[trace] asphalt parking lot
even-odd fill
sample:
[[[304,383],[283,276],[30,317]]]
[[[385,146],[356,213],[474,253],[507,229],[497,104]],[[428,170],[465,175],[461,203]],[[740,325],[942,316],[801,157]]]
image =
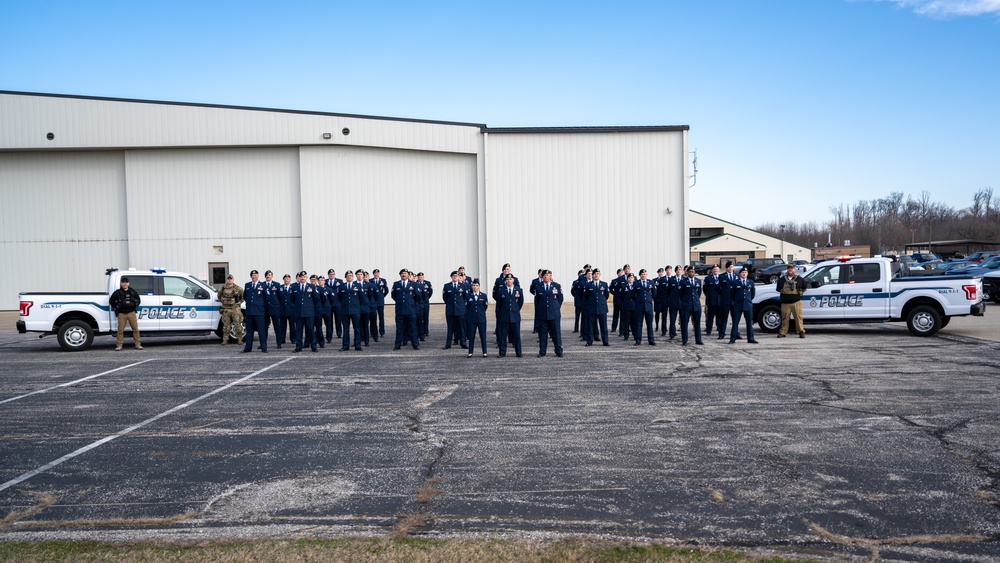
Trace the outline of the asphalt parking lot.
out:
[[[329,345],[317,354],[275,350],[244,355],[209,338],[146,339],[146,351],[113,352],[114,338],[99,337],[87,353],[63,353],[54,339],[15,334],[16,312],[0,316],[0,540],[330,536],[391,533],[398,529],[442,537],[475,535],[549,537],[570,533],[700,543],[834,558],[868,558],[875,548],[883,560],[996,561],[1000,556],[1000,307],[990,305],[984,318],[957,318],[935,338],[912,337],[903,324],[809,327],[806,340],[759,335],[760,345],[707,338],[705,347],[659,341],[656,348],[615,339],[610,347],[585,347],[572,332],[572,312],[563,315],[565,357],[536,357],[537,341],[524,322],[525,358],[467,357],[462,349],[442,350],[444,322],[433,322],[431,337],[420,350],[392,351],[392,336],[357,353]]]

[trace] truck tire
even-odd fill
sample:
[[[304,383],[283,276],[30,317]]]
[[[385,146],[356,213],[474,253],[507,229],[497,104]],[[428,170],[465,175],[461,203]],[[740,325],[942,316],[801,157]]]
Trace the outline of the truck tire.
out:
[[[91,347],[94,337],[93,329],[88,322],[80,320],[71,320],[61,325],[58,330],[57,334],[57,338],[60,345],[65,351],[84,351]]]
[[[235,341],[239,339],[239,331],[237,331],[237,326],[235,323],[231,325],[230,330],[229,340]],[[214,330],[215,335],[221,339],[223,334],[222,331],[222,325],[221,320],[220,322],[215,331]],[[240,325],[245,335],[245,322],[241,322]]]
[[[765,333],[776,333],[779,331],[781,322],[781,312],[780,305],[776,304],[767,304],[761,310],[758,319],[758,325],[761,331]]]
[[[934,335],[943,325],[941,316],[935,308],[927,305],[921,305],[913,308],[907,316],[907,324],[908,328],[913,335],[926,337]]]
[[[776,284],[780,276],[776,274],[772,274],[769,278],[768,283],[771,284]]]

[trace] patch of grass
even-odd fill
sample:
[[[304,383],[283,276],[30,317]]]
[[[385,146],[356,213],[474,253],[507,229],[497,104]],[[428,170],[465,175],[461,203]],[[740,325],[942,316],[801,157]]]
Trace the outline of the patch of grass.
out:
[[[12,511],[0,521],[0,531],[7,529],[16,522],[32,516],[40,512],[47,507],[51,505],[57,500],[56,496],[50,493],[29,491],[27,492],[37,498],[39,503],[23,511]]]
[[[46,542],[0,542],[0,561],[53,562],[68,561],[94,563],[185,562],[241,563],[249,561],[346,561],[402,563],[440,562],[529,563],[556,562],[563,563],[586,562],[718,562],[725,563],[750,561],[779,563],[787,560],[776,558],[762,558],[733,551],[699,547],[683,547],[652,543],[616,543],[593,540],[569,540],[545,541],[478,539],[442,540],[423,538],[386,539],[382,538],[345,538],[335,539],[232,540],[191,542],[145,542],[123,543],[52,541]]]

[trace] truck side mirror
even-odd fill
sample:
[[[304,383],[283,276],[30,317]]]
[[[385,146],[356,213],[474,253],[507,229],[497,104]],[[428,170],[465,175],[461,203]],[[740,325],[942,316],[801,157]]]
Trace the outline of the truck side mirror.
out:
[[[810,283],[810,287],[812,288],[816,288],[820,287],[819,282],[817,281],[811,281]]]
[[[196,299],[208,299],[209,295],[207,291],[203,288],[199,288],[195,296]]]

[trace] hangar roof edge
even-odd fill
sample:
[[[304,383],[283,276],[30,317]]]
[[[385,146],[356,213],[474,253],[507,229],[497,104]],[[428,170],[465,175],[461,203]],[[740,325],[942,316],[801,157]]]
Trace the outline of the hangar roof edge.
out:
[[[686,131],[690,130],[690,125],[660,125],[656,126],[590,126],[568,127],[511,127],[507,128],[501,127],[493,128],[484,126],[483,131],[489,133],[605,133],[628,132],[657,132]]]
[[[0,90],[0,94],[56,98],[101,101],[135,103],[145,104],[224,109],[284,113],[306,115],[329,116],[404,122],[474,127],[484,130],[488,129],[485,124],[421,119],[340,113],[274,108],[267,108],[248,106],[155,100],[79,95],[28,92]]]

